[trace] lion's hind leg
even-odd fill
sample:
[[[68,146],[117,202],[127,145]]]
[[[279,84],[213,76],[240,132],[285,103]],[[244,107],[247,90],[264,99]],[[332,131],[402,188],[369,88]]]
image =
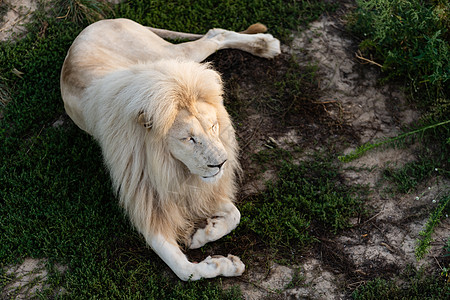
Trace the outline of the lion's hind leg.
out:
[[[222,29],[211,29],[201,38],[197,40],[174,45],[172,55],[200,62],[207,58],[210,55],[221,49],[237,49],[248,52],[256,56],[267,58],[273,58],[281,53],[280,46],[280,41],[269,34],[261,33],[262,28],[256,25],[255,30],[250,30],[251,34],[245,33],[239,33]]]
[[[187,257],[183,254],[178,245],[174,240],[169,240],[158,234],[157,234],[147,239],[150,245],[159,256],[172,270],[179,278],[185,281],[190,280],[198,280],[202,278],[213,278],[219,276],[229,277],[242,275],[245,269],[245,266],[239,258],[230,254],[226,257],[222,256],[209,256],[204,260],[199,263],[192,263],[188,261]]]
[[[261,57],[270,59],[273,58],[281,53],[280,46],[280,41],[272,36],[271,34],[259,33],[246,34],[238,33],[221,29],[211,29],[205,36],[205,38],[214,41],[218,44],[218,50],[223,49],[238,49],[252,54]]]
[[[200,228],[193,234],[189,248],[192,249],[196,249],[201,247],[207,243],[217,240],[229,233],[236,228],[239,223],[240,219],[240,213],[236,206],[230,202],[225,203],[227,204],[222,205],[220,211],[216,212],[212,217],[207,219],[207,223],[204,228]]]

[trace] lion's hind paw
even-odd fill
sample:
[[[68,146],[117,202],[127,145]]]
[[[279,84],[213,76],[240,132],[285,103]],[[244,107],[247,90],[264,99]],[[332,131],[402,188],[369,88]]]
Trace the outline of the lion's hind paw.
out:
[[[254,43],[252,45],[254,49],[253,54],[262,57],[270,59],[275,57],[281,53],[280,45],[280,41],[269,34],[257,34],[257,35],[259,39]]]

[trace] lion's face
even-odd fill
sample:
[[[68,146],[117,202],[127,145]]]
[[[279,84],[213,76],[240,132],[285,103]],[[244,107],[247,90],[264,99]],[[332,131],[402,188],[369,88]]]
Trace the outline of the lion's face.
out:
[[[219,135],[220,130],[216,110],[212,105],[201,102],[196,103],[196,112],[195,114],[182,109],[178,114],[173,125],[169,131],[168,140],[168,145],[170,153],[187,167],[191,173],[199,176],[204,180],[208,182],[213,182],[217,180],[221,177],[226,166],[227,154]]]

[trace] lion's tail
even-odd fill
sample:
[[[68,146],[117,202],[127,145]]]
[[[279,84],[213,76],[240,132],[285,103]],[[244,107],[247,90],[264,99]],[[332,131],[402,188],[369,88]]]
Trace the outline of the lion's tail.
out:
[[[203,37],[205,35],[200,34],[186,33],[173,31],[162,29],[150,27],[145,27],[150,30],[157,35],[162,38],[172,40],[188,40],[190,41],[197,40]],[[256,23],[249,26],[246,30],[240,32],[238,33],[245,34],[252,34],[263,33],[267,31],[267,27],[260,23]]]

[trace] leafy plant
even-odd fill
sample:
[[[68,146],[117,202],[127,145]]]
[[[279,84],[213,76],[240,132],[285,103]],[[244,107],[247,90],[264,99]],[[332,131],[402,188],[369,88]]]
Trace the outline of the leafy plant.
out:
[[[440,200],[438,206],[431,214],[429,219],[426,224],[424,229],[420,233],[421,238],[418,240],[418,244],[416,248],[415,255],[418,260],[422,259],[428,251],[430,247],[431,240],[432,240],[431,236],[434,231],[435,227],[439,224],[441,219],[444,214],[444,211],[450,209],[450,195],[447,195]]]
[[[298,166],[287,162],[282,162],[282,167],[278,175],[278,180],[268,184],[267,190],[255,199],[244,204],[241,209],[243,217],[241,223],[244,228],[257,234],[270,245],[277,249],[281,247],[300,249],[311,244],[316,239],[310,230],[317,225],[327,228],[331,232],[335,233],[340,230],[349,226],[348,219],[361,213],[361,203],[355,195],[356,190],[341,183],[337,168],[332,163],[322,160],[316,161],[301,162]]]
[[[449,20],[448,10],[450,6],[448,2],[435,1],[434,5],[427,1],[414,0],[410,1],[398,0],[371,0],[367,1],[357,0],[358,8],[351,25],[352,30],[361,36],[363,40],[360,45],[361,50],[374,54],[375,58],[382,61],[384,71],[387,71],[387,78],[406,78],[410,80],[413,93],[420,93],[420,100],[426,104],[430,104],[440,97],[449,97],[449,85],[445,83],[450,79],[450,45],[447,38],[448,30],[447,24]]]

